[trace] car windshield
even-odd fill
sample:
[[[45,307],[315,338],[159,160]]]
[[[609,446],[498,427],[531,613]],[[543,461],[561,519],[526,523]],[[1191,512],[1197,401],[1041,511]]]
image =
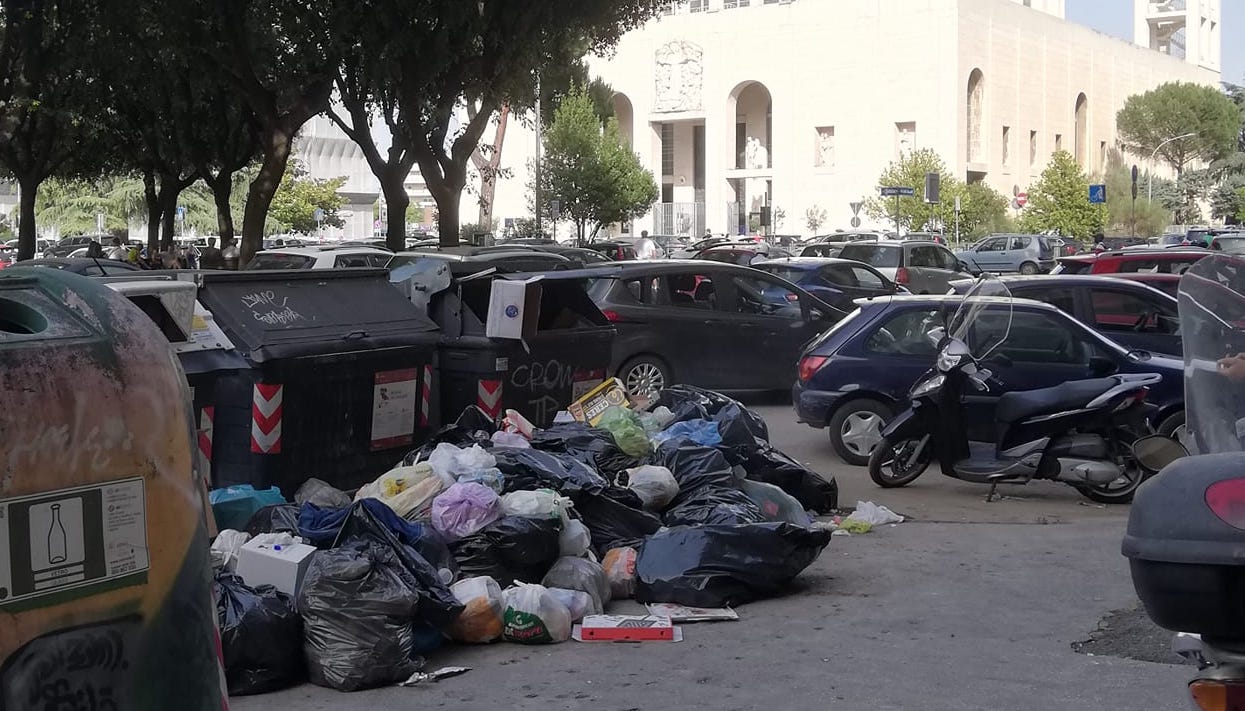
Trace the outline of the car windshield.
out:
[[[1225,252],[1233,254],[1245,254],[1245,234],[1238,236],[1220,236],[1216,238],[1214,243],[1217,248]]]
[[[808,274],[806,270],[788,266],[770,265],[763,265],[755,267],[792,283],[797,283]]]
[[[294,270],[311,268],[315,261],[314,257],[293,254],[273,253],[266,254],[261,252],[255,255],[245,268],[247,270]]]
[[[848,244],[840,254],[841,258],[859,261],[878,268],[897,268],[900,264],[902,247],[897,246],[873,244]]]

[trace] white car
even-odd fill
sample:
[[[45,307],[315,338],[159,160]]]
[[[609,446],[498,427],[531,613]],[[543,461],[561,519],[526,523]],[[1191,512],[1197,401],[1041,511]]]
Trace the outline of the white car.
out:
[[[246,266],[244,270],[288,270],[344,268],[384,268],[393,256],[388,250],[372,247],[356,247],[315,246],[311,247],[291,247],[258,251]]]

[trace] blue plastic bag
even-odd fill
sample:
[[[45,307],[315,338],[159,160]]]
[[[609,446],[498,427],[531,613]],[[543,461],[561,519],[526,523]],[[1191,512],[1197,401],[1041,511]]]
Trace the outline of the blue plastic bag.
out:
[[[716,447],[723,442],[717,422],[701,419],[695,419],[674,423],[665,430],[654,435],[652,439],[659,444],[671,439],[680,438],[689,439],[699,445],[706,447]]]
[[[265,490],[256,490],[250,485],[239,485],[210,491],[209,498],[218,529],[223,530],[227,529],[244,530],[253,515],[266,506],[288,503],[276,486]]]

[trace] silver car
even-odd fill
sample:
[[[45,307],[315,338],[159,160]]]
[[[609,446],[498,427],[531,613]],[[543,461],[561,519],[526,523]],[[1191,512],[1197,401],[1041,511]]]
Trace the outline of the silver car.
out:
[[[1055,253],[1049,239],[1045,235],[1000,234],[989,236],[979,241],[969,249],[959,252],[958,257],[977,271],[1002,272],[1017,272],[1027,275],[1050,272],[1055,265]]]
[[[949,291],[951,282],[969,275],[969,270],[944,246],[928,241],[886,241],[882,242],[858,242],[845,245],[838,258],[854,260],[870,265],[894,282],[915,294],[944,294]]]

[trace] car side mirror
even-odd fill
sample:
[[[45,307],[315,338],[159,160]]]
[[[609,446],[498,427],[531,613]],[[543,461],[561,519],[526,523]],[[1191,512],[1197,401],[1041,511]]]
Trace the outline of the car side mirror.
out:
[[[1091,357],[1089,361],[1089,367],[1091,374],[1097,377],[1105,377],[1115,373],[1118,369],[1116,363],[1112,360],[1104,356],[1096,356]]]

